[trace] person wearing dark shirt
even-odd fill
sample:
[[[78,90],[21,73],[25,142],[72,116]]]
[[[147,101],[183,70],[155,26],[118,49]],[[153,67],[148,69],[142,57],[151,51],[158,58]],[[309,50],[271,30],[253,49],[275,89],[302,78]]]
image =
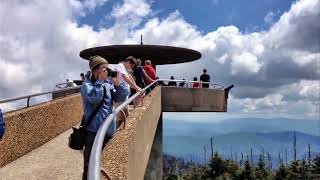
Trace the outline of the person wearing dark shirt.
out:
[[[174,81],[170,81],[168,84],[168,86],[177,86],[177,83]],[[170,79],[173,80],[174,80],[174,77],[172,75]]]
[[[133,70],[133,72],[132,74],[137,85],[141,88],[145,88],[148,84],[147,82],[153,82],[154,80],[150,77],[148,75],[144,69],[141,65],[141,60],[139,59],[137,59],[137,64]],[[131,94],[130,96],[134,95],[137,92],[133,89],[131,89]],[[151,90],[147,90],[147,95],[150,91]]]
[[[210,75],[207,74],[207,69],[203,69],[203,73],[200,77],[200,81],[202,82],[206,82],[208,83],[202,83],[202,87],[205,88],[209,88],[209,86],[208,81],[209,83],[210,81]]]

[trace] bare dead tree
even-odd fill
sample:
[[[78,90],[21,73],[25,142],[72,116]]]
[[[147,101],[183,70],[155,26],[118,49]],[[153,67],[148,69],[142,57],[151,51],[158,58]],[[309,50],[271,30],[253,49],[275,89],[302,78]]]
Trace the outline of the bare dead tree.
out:
[[[243,153],[241,151],[241,155],[240,166],[241,168],[243,161]]]
[[[265,162],[265,156],[264,151],[264,147],[260,147],[262,148],[262,161]]]
[[[286,165],[288,165],[288,159],[287,148],[285,148],[285,157]]]
[[[296,154],[297,153],[296,148],[296,132],[294,132],[294,161],[298,160],[297,159]]]
[[[251,166],[253,166],[253,149],[251,147]]]
[[[204,146],[204,164],[206,165],[207,164],[206,157],[206,146]]]
[[[231,149],[230,150],[231,156],[231,160],[233,160],[233,155],[232,146],[230,147]]]
[[[211,144],[211,159],[213,156],[213,138],[212,136],[210,140]]]
[[[235,161],[236,163],[238,159],[237,155],[237,152],[235,152]]]
[[[283,160],[281,159],[281,155],[279,151],[279,157],[278,155],[279,159],[279,164],[283,165]]]
[[[309,143],[308,145],[308,164],[310,168],[311,166],[311,147]]]
[[[270,171],[272,171],[272,159],[270,153],[269,155],[269,151],[267,154],[268,156],[269,170]]]

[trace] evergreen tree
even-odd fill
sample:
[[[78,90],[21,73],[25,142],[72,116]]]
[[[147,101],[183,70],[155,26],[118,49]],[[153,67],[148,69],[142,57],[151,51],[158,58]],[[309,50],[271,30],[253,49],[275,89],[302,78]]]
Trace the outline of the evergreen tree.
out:
[[[235,178],[231,177],[233,176],[228,173],[224,173],[218,177],[217,180],[232,180]]]
[[[223,174],[224,173],[226,168],[224,162],[217,152],[215,152],[214,156],[212,158],[210,164],[209,162],[209,167],[207,172],[206,173],[206,177],[211,178],[216,178]]]
[[[320,179],[320,152],[312,162],[311,170],[312,176],[314,179]]]
[[[249,161],[249,160],[248,156],[246,160],[244,163],[244,168],[240,174],[239,176],[239,180],[253,180],[255,179],[253,171]]]
[[[256,179],[263,180],[267,179],[268,175],[268,174],[265,168],[265,161],[264,163],[262,155],[260,155],[259,162],[258,162],[255,174],[256,175]]]
[[[300,175],[301,179],[306,180],[312,180],[311,175],[310,169],[308,165],[306,160],[304,158],[301,164]]]
[[[230,160],[226,160],[224,164],[225,164],[225,171],[228,175],[229,178],[229,176],[232,177],[234,179],[238,179],[240,172],[239,170],[240,168],[237,163],[237,162]],[[227,177],[227,175],[224,176]]]
[[[178,176],[174,174],[170,174],[166,179],[167,180],[178,180]]]
[[[289,171],[282,163],[279,168],[276,172],[274,179],[277,180],[288,180],[289,178]]]
[[[301,175],[301,164],[299,160],[294,160],[296,161],[292,161],[292,162],[289,169],[290,171],[289,170],[290,177],[289,175],[290,179],[299,179],[301,178],[300,173]]]

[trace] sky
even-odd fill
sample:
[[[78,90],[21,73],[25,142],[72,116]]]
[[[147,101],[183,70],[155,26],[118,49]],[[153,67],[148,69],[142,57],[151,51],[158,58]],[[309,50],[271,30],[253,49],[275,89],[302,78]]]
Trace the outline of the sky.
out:
[[[79,79],[79,74],[88,70],[88,63],[78,56],[80,51],[91,47],[118,44],[138,44],[142,33],[144,44],[154,44],[176,46],[195,49],[202,53],[202,58],[197,61],[183,64],[158,66],[157,71],[159,78],[169,78],[172,74],[177,79],[190,79],[201,74],[203,68],[207,68],[213,82],[227,86],[231,84],[235,85],[228,99],[228,112],[222,116],[236,116],[283,117],[310,119],[319,119],[320,83],[320,0],[301,0],[297,1],[283,0],[241,0],[237,1],[225,0],[183,0],[124,0],[120,1],[108,0],[27,0],[1,0],[0,5],[0,99],[53,90],[55,84],[64,82],[66,78]],[[20,102],[0,104],[0,108],[6,111],[17,107],[25,102]],[[34,98],[35,102],[43,100],[49,97]]]

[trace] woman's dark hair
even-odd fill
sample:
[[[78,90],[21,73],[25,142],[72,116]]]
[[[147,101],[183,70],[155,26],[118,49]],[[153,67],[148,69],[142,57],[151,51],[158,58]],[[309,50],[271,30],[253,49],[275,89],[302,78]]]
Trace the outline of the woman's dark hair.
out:
[[[137,65],[137,61],[135,57],[131,56],[127,57],[124,61],[124,62],[128,62],[129,60],[130,64],[133,64],[135,67]]]
[[[174,77],[172,75],[170,79],[174,79]]]
[[[197,81],[197,77],[195,77],[194,76],[193,81]]]

